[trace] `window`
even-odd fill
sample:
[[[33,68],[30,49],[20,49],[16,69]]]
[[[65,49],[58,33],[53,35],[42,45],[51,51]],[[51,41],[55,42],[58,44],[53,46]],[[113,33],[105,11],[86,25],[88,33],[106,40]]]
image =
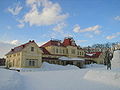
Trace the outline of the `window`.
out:
[[[83,51],[82,54],[83,55],[84,55]]]
[[[32,66],[35,66],[35,61],[32,61]]]
[[[59,48],[59,53],[61,53],[61,48]]]
[[[71,51],[72,54],[75,54],[75,50],[73,48]]]
[[[31,61],[29,61],[29,66],[31,66]]]
[[[65,53],[64,49],[63,51],[63,55]]]
[[[35,61],[31,60],[29,62],[29,66],[35,66]]]
[[[68,53],[68,48],[66,51],[67,55]]]
[[[81,56],[81,51],[80,54]]]
[[[55,53],[55,48],[53,48],[53,53]]]
[[[58,53],[58,49],[56,49],[56,53]]]
[[[31,51],[34,51],[34,47],[31,47]]]

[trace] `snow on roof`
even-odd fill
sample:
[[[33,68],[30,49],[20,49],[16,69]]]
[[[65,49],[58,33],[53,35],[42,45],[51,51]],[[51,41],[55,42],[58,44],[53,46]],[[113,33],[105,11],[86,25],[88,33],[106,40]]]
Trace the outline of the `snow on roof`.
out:
[[[61,57],[58,59],[63,60],[68,60],[70,58],[66,57]]]
[[[77,60],[84,61],[84,59],[80,58],[74,58],[64,57],[60,57],[59,60],[66,60],[70,61]]]
[[[86,53],[85,57],[90,58],[98,58],[102,52],[89,52],[91,53]]]
[[[91,53],[86,53],[86,55],[91,56],[95,55],[93,54],[95,53],[91,54],[93,53],[89,54]]]

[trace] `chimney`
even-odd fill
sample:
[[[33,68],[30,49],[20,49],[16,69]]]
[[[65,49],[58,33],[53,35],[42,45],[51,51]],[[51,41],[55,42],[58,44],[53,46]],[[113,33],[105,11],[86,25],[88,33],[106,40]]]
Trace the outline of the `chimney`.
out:
[[[34,40],[31,41],[34,42]]]
[[[11,51],[14,51],[14,49],[11,49]]]
[[[24,49],[25,46],[26,45],[22,45]]]

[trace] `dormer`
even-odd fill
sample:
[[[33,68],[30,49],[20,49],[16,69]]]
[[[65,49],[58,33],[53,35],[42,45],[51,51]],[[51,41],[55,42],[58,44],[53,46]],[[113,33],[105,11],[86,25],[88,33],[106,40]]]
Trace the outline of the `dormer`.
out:
[[[74,39],[71,37],[66,37],[63,42],[63,45],[66,46],[77,46]]]

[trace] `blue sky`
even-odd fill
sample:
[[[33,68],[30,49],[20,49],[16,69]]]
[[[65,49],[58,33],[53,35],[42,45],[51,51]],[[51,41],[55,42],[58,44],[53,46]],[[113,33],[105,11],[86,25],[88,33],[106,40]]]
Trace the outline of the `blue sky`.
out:
[[[57,39],[63,40],[65,38],[63,37],[71,36],[75,39],[77,44],[81,46],[86,46],[98,43],[115,42],[120,41],[120,0],[0,0],[0,37],[1,35],[0,41],[1,47],[3,44],[18,45],[22,43],[26,43],[29,40],[34,40],[40,45],[49,40],[52,38]]]

